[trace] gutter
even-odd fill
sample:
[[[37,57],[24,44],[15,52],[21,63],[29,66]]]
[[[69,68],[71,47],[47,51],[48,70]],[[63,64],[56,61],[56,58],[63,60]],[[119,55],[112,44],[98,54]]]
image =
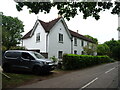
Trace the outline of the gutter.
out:
[[[46,54],[48,51],[48,34],[50,33],[47,33],[46,38]]]

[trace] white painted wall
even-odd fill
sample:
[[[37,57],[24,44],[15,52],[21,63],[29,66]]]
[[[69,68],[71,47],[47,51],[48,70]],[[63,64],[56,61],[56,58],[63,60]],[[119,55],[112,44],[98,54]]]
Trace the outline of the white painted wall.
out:
[[[39,49],[41,53],[42,52],[46,52],[46,38],[47,32],[46,34],[44,29],[39,22],[36,23],[39,23],[35,31],[33,36],[31,38],[25,39],[23,41],[23,46],[24,46],[28,49],[32,49],[30,50],[35,49]],[[36,34],[39,33],[40,33],[40,42],[36,42]]]
[[[82,48],[81,43],[81,39],[77,38],[77,46],[74,45],[74,41],[75,43],[74,38],[76,37],[73,37],[73,55],[75,50],[78,52],[76,53],[80,55],[83,49]]]
[[[59,23],[58,21],[54,27],[53,27],[48,36],[49,36],[48,41],[48,45],[49,43],[48,48],[48,56],[49,58],[53,56],[56,56],[54,57],[58,58],[58,51],[63,51],[63,54],[66,53],[70,54],[71,52],[71,41],[68,34],[67,35],[67,31],[66,31],[64,26],[62,22],[60,20]],[[59,43],[59,33],[63,34],[63,43]],[[61,27],[61,31],[60,29]]]

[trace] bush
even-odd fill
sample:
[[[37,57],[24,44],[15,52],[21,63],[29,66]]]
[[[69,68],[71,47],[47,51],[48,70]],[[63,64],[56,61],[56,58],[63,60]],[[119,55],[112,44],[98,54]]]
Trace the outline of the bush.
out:
[[[84,55],[79,55],[69,54],[65,54],[63,57],[63,65],[64,69],[71,70],[78,69],[86,67],[95,65],[105,63],[113,62],[115,60],[111,60],[108,56],[98,56]]]
[[[58,61],[56,57],[55,59],[55,56],[49,58],[54,62],[57,62]]]
[[[15,47],[10,47],[10,50],[25,50],[25,47],[17,46],[13,46]]]

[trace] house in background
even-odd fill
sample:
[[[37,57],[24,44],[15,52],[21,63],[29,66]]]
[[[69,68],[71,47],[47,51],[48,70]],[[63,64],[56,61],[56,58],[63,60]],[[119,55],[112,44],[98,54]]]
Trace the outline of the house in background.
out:
[[[65,21],[62,17],[60,17],[58,18],[53,20],[49,22],[45,22],[40,20],[36,20],[35,25],[34,25],[32,30],[31,30],[26,34],[24,35],[22,39],[23,39],[23,46],[27,48],[25,49],[32,50],[37,50],[41,53],[49,55],[48,56],[48,58],[55,56],[57,58],[61,59],[63,54],[83,54],[83,47],[89,44],[94,44],[94,42],[90,39],[89,39],[82,35],[77,32],[71,31],[73,30],[68,29],[67,25]]]

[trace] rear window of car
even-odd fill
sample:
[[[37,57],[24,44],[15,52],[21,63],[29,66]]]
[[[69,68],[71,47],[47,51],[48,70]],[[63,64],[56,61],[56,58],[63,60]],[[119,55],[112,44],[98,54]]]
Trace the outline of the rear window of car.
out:
[[[8,58],[18,58],[20,54],[19,52],[8,52],[4,54],[6,55],[5,56]]]

